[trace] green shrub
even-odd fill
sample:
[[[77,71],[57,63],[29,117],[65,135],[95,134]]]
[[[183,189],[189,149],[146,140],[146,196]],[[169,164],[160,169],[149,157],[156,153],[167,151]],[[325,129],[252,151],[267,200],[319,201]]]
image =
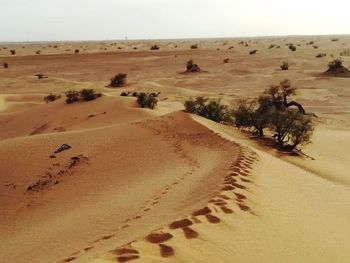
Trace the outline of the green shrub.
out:
[[[82,100],[86,101],[90,101],[100,97],[103,95],[101,93],[97,93],[92,89],[83,89],[79,92],[80,94],[80,98],[81,96]]]
[[[66,99],[66,103],[68,104],[73,103],[77,101],[78,101],[79,97],[79,92],[74,90],[70,90],[66,92],[65,91]]]
[[[191,113],[207,118],[216,122],[223,123],[231,123],[232,121],[232,112],[227,105],[222,104],[220,100],[221,99],[215,100],[209,100],[208,98],[202,97],[198,97],[195,99],[186,100],[184,104],[185,108],[185,111]]]
[[[111,80],[110,86],[113,87],[121,87],[126,85],[127,81],[127,74],[123,73],[118,73],[120,74],[115,75]]]
[[[142,92],[138,94],[137,95],[137,102],[141,108],[147,108],[154,109],[157,104],[158,101],[157,100],[153,94],[150,94]]]
[[[62,97],[60,96],[62,95],[53,94],[55,93],[50,93],[50,94],[44,97],[44,101],[48,103],[49,102],[55,101],[56,100]]]

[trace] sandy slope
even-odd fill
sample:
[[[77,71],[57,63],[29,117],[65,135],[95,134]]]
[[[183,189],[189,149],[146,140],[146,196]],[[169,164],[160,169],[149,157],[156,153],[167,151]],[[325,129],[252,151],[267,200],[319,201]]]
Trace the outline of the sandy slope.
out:
[[[151,42],[89,43],[60,43],[57,48],[43,44],[16,46],[17,55],[8,57],[10,46],[2,47],[0,62],[8,61],[10,68],[0,70],[0,262],[9,262],[153,262],[350,262],[350,245],[349,144],[350,116],[348,80],[319,77],[330,57],[349,47],[348,37],[344,36],[334,43],[329,36],[315,37],[247,39],[248,47],[241,45],[237,39],[221,40],[196,40],[199,44],[199,50],[190,50],[191,41],[160,42],[161,51],[148,51]],[[181,112],[183,99],[197,95],[220,96],[224,102],[231,102],[243,97],[255,96],[271,84],[275,84],[287,76],[298,88],[297,98],[310,110],[319,116],[313,143],[304,148],[305,157],[286,156],[257,142],[232,127],[224,126]],[[63,93],[68,90],[90,87],[106,94],[98,100],[67,105],[63,99],[47,104],[42,102],[42,96],[51,92]],[[136,91],[161,92],[158,107],[154,111],[137,108],[134,98],[119,97],[121,91]],[[128,83],[126,87],[114,90],[105,87],[110,77],[119,72],[128,72]],[[180,74],[188,58],[193,58],[206,72],[195,75]],[[279,71],[279,63],[286,60],[291,64],[290,70],[286,72]],[[289,41],[299,45],[296,52],[290,52],[286,46]],[[53,152],[65,143],[73,147],[60,153]],[[49,79],[37,80],[33,75],[39,72],[47,74]],[[315,55],[326,51],[327,57],[315,60]],[[312,40],[316,42],[318,50],[305,43]],[[281,48],[268,49],[271,43],[279,44]],[[256,55],[247,55],[254,48],[259,50]],[[80,48],[81,54],[71,54],[75,48]],[[43,55],[31,56],[40,48]],[[232,59],[230,63],[222,64],[225,57]],[[343,57],[346,63],[350,63],[349,57]]]

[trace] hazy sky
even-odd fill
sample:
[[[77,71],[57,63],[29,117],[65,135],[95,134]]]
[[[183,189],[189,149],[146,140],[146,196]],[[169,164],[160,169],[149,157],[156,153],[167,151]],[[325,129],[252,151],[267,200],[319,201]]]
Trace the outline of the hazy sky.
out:
[[[51,40],[95,40],[122,39],[126,36],[131,39],[221,37],[311,34],[350,34],[350,0],[325,1],[321,0],[178,0],[0,0],[0,41],[28,41]]]

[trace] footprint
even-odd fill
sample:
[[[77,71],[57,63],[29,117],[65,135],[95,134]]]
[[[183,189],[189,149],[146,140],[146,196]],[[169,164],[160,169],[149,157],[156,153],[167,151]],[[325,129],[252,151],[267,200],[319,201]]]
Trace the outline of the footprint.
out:
[[[209,222],[213,224],[216,224],[221,222],[220,218],[217,217],[210,214],[206,214],[208,215],[205,215],[208,221]]]
[[[118,256],[117,258],[118,262],[122,263],[127,262],[133,260],[139,259],[141,257],[138,255],[128,255],[124,256]]]
[[[249,211],[250,210],[249,206],[239,203],[237,203],[237,204],[242,211]]]
[[[94,248],[93,246],[89,246],[89,247],[84,248],[85,253],[86,252]]]
[[[76,257],[69,257],[65,259],[61,262],[71,262],[75,260],[76,259],[78,258]]]
[[[169,233],[152,233],[145,237],[148,242],[157,244],[162,243],[169,240],[173,238],[173,235]]]
[[[118,255],[133,254],[139,254],[139,252],[135,249],[131,248],[127,248],[126,247],[122,248],[118,248],[114,250],[110,251],[110,252]]]
[[[220,206],[221,210],[225,213],[228,214],[232,214],[233,212],[233,210],[229,208],[224,205]]]
[[[115,235],[113,234],[111,235],[107,235],[102,237],[101,240],[107,240],[113,237]]]
[[[238,193],[234,193],[238,200],[239,198],[240,200],[243,199],[247,199],[245,195]]]
[[[211,210],[207,207],[202,208],[204,209],[200,209],[192,213],[193,216],[197,216],[210,214],[211,212]]]
[[[182,229],[186,238],[189,239],[197,238],[199,236],[198,232],[195,231],[189,227],[183,227]]]
[[[187,219],[183,219],[181,220],[175,221],[170,224],[169,227],[171,229],[175,229],[180,228],[187,227],[193,224],[193,222],[191,220]]]
[[[167,245],[163,244],[159,244],[160,252],[161,257],[166,258],[173,256],[175,253],[174,249],[171,247]]]

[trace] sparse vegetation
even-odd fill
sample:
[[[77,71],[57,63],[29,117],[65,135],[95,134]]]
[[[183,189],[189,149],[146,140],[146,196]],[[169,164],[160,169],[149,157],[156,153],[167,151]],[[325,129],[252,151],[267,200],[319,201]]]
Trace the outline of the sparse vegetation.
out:
[[[137,95],[137,102],[141,108],[147,108],[154,109],[157,104],[158,100],[156,98],[153,94],[145,93],[146,92],[142,92],[138,94]]]
[[[66,92],[65,91],[66,99],[66,103],[69,104],[73,103],[77,101],[78,101],[79,97],[79,92],[74,90],[70,90]]]
[[[81,51],[79,49],[75,49],[75,54],[77,54]]]
[[[9,68],[9,64],[5,62],[3,64],[4,69],[5,68]]]
[[[39,73],[35,75],[38,79],[42,79],[47,78],[49,77],[47,76],[42,73]]]
[[[86,88],[79,91],[74,90],[70,90],[65,93],[66,97],[66,103],[69,104],[73,103],[79,101],[77,100],[89,101],[93,100],[102,96],[102,95],[103,94],[95,92],[93,89],[90,89]]]
[[[16,54],[16,50],[10,50],[11,55],[15,55]]]
[[[103,95],[101,93],[97,93],[92,89],[82,89],[79,93],[82,100],[86,101],[90,101],[100,97]]]
[[[302,105],[295,101],[288,101],[288,97],[295,94],[296,89],[292,87],[289,80],[284,80],[277,86],[272,86],[268,89],[258,98],[252,101],[241,101],[235,111],[234,111],[235,123],[238,128],[249,128],[253,127],[257,136],[262,137],[265,135],[264,129],[268,129],[274,134],[272,136],[280,147],[286,150],[293,150],[299,145],[308,143],[310,141],[314,128],[312,114],[306,114]],[[296,109],[291,108],[293,105]]]
[[[340,51],[340,56],[350,56],[350,49],[347,49],[343,50],[341,53]]]
[[[194,62],[192,59],[188,61],[186,65],[186,72],[191,73],[196,72],[200,72],[200,67],[196,64],[194,64]]]
[[[320,53],[316,55],[316,58],[321,58],[327,56],[327,54],[325,53]]]
[[[295,48],[297,47],[292,44],[289,44],[288,46],[291,51],[296,51],[297,48]]]
[[[256,54],[258,50],[257,51],[256,49],[251,51],[250,50],[249,55]]]
[[[289,64],[287,62],[283,62],[281,66],[280,65],[281,70],[288,70],[289,68]]]
[[[193,44],[192,46],[191,44],[191,49],[198,49],[198,44]]]
[[[225,63],[229,63],[230,61],[230,59],[228,58],[226,58],[222,61]]]
[[[232,112],[227,105],[222,104],[220,99],[214,100],[209,100],[208,98],[202,97],[198,97],[195,99],[186,100],[184,104],[185,108],[185,111],[191,113],[210,119],[216,122],[223,123],[231,123],[232,121]]]
[[[152,45],[150,49],[151,50],[158,50],[161,48],[157,45]]]
[[[62,97],[60,96],[62,95],[51,93],[49,94],[48,95],[44,97],[44,101],[47,103],[54,101]]]
[[[111,79],[110,87],[121,87],[126,85],[127,81],[127,74],[124,73],[120,73],[116,75]]]

